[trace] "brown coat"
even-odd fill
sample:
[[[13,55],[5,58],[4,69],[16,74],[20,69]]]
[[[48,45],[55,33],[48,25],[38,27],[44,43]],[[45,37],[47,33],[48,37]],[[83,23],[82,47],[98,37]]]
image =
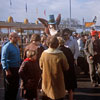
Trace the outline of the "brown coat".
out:
[[[28,44],[25,48],[24,53],[24,58],[26,58],[26,52],[29,50],[37,50],[38,54],[37,52],[37,57],[38,61],[41,55],[44,50],[45,49],[41,46],[39,46],[34,43],[32,43]]]
[[[39,60],[41,55],[44,50],[45,49],[41,46],[35,44],[35,43],[31,43],[25,47],[24,54],[24,58],[26,58],[26,52],[29,50],[36,50],[37,52],[37,56],[36,60],[37,68],[38,68],[40,72],[40,77],[41,75],[41,71],[39,65]],[[41,88],[41,81],[40,83],[38,88]]]
[[[21,88],[24,89],[28,89],[28,85],[30,85],[31,88],[36,89],[37,89],[39,80],[40,78],[40,72],[37,66],[38,66],[36,62],[30,61],[23,61],[23,64],[22,62],[21,66],[19,70],[19,74],[22,80],[21,83]],[[30,82],[29,83],[29,81],[30,81]],[[31,87],[31,85],[32,85],[32,86]]]
[[[65,96],[65,86],[64,81],[63,70],[68,70],[69,66],[66,58],[62,51],[58,50],[53,50],[49,48],[50,49],[45,50],[42,54],[40,60],[40,67],[42,70],[42,88],[43,92],[47,95],[46,96],[52,99],[57,99],[61,98]]]

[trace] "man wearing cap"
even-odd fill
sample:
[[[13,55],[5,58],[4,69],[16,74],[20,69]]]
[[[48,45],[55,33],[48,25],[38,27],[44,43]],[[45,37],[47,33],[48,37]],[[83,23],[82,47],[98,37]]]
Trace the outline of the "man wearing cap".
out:
[[[98,38],[98,34],[97,36],[96,31],[95,33],[93,32],[91,32],[91,39],[88,39],[86,42],[85,46],[84,51],[87,56],[87,60],[89,64],[90,77],[91,81],[91,82],[93,86],[94,87],[98,85],[98,80],[96,76],[97,76],[96,73],[98,73],[99,78],[100,76],[100,40]]]

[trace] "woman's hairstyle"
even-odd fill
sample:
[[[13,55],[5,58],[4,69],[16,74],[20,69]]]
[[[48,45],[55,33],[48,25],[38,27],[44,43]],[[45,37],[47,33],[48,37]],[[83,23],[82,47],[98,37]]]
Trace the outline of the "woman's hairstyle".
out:
[[[59,45],[64,45],[65,44],[65,40],[61,37],[57,37],[58,41],[59,41]]]
[[[36,55],[36,51],[32,50],[28,50],[26,53],[27,58],[30,58]]]
[[[31,41],[30,39],[31,43],[33,41],[40,41],[41,39],[40,35],[38,34],[33,34],[31,37]]]
[[[59,42],[56,36],[49,36],[47,39],[47,43],[48,47],[54,48],[55,49],[59,46]]]
[[[47,38],[47,36],[43,35],[41,37],[41,43],[43,43]]]

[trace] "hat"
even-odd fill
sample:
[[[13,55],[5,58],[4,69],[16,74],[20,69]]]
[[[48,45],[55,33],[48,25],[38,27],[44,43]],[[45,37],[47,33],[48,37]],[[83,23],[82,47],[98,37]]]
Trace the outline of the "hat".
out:
[[[56,22],[54,16],[55,15],[49,15],[48,25],[49,24],[56,24]]]
[[[97,35],[97,31],[92,31],[91,34],[91,36],[93,36]]]

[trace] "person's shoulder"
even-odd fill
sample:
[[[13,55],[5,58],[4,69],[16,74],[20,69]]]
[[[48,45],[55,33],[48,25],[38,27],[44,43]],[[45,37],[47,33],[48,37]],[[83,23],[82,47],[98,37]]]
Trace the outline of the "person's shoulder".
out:
[[[23,61],[21,64],[20,68],[24,67],[25,69],[28,65],[29,67],[29,61]]]
[[[26,45],[24,49],[25,51],[31,47],[33,47],[32,44],[33,43],[30,43]]]
[[[87,39],[86,43],[87,42],[88,43],[92,41],[92,39],[91,38]]]
[[[41,49],[45,49],[44,48],[41,44],[40,47]]]
[[[100,39],[97,40],[100,42]]]
[[[71,49],[65,46],[64,47],[68,53],[70,51],[71,53]]]
[[[33,44],[31,43],[30,43],[26,45],[26,48],[30,46],[31,45]]]
[[[86,46],[87,46],[92,43],[92,40],[90,39],[89,38],[86,42]]]
[[[62,51],[63,50],[68,51],[66,50],[71,50],[67,47],[69,46],[64,45],[62,46],[61,46],[58,48]]]
[[[29,65],[30,61],[25,60],[22,62],[22,65],[26,66],[24,65]]]
[[[2,45],[2,48],[7,48],[12,44],[8,41],[6,42]]]
[[[81,40],[81,38],[77,39],[77,42],[80,42]]]
[[[2,46],[6,45],[9,41],[8,39],[6,42],[5,40],[2,44]]]

